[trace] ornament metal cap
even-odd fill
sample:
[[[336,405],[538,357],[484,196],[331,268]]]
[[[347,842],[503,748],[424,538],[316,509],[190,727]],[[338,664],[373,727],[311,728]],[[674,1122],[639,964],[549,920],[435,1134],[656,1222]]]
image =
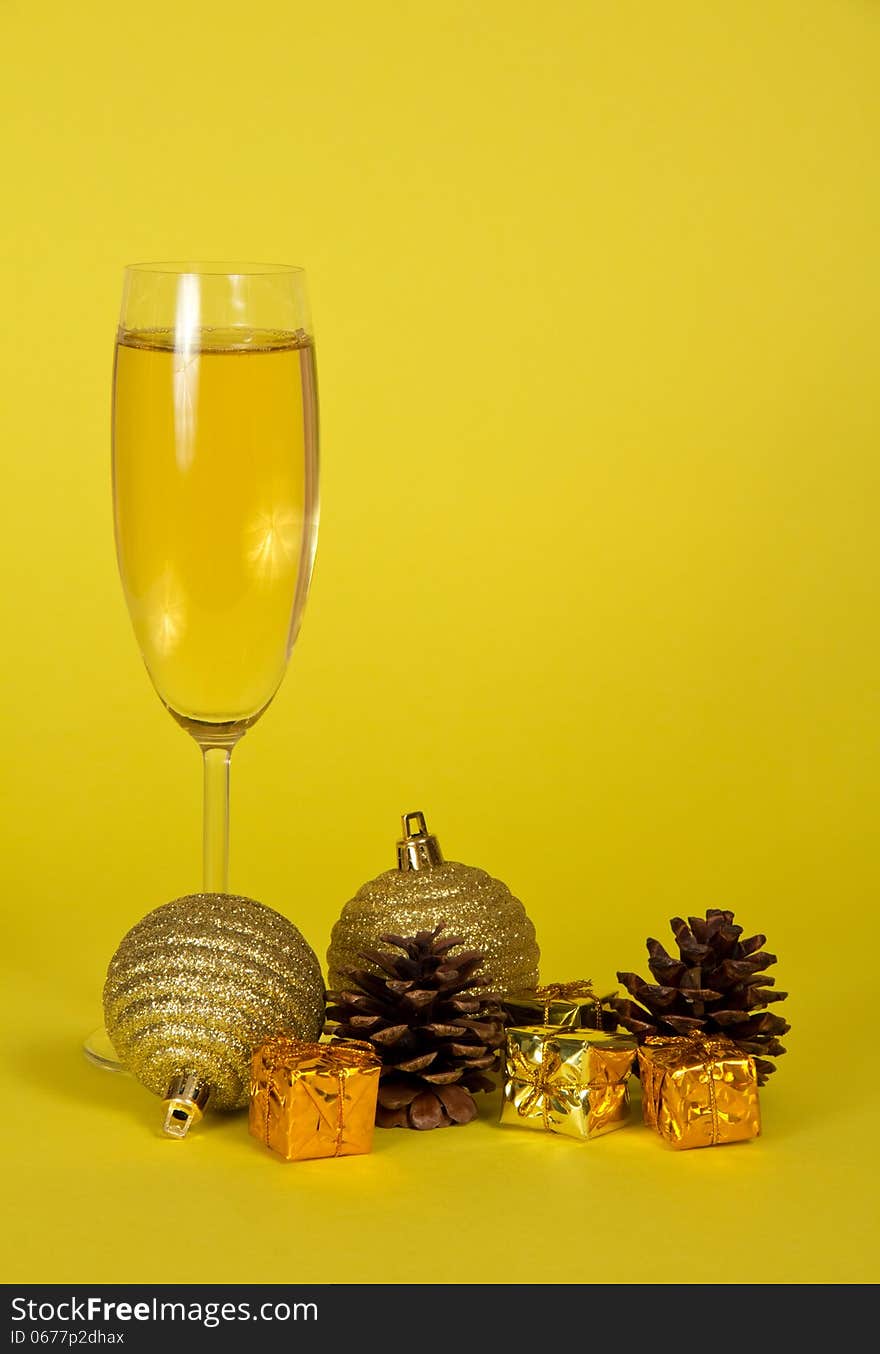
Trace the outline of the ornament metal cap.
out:
[[[171,1138],[182,1139],[186,1137],[192,1124],[198,1122],[201,1118],[210,1094],[210,1086],[202,1082],[193,1074],[177,1076],[169,1087],[165,1099],[166,1110],[163,1125],[163,1133]]]
[[[437,838],[428,832],[424,815],[421,811],[402,815],[403,839],[397,842],[398,870],[403,871],[430,869],[443,863],[444,859]]]

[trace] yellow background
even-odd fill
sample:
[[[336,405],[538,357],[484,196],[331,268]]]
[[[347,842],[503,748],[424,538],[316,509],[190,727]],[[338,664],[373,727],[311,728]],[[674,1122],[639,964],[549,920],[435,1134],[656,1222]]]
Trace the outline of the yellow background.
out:
[[[241,4],[155,0],[149,7],[1,0],[0,13],[2,165],[3,745],[6,1044],[6,1281],[500,1280],[846,1282],[878,1279],[868,1222],[876,1203],[876,1091],[867,1078],[866,1036],[876,1025],[878,729],[877,373],[880,5],[870,0],[617,0],[472,0]],[[767,931],[794,1031],[764,1100],[765,1137],[749,1147],[675,1155],[639,1127],[584,1147],[480,1124],[434,1135],[382,1133],[372,1157],[283,1168],[248,1139],[242,1118],[211,1123],[185,1146],[155,1136],[159,1106],[132,1082],[94,1072],[76,1050],[97,1012],[104,967],[123,932],[150,908],[199,885],[199,757],[153,695],[136,649],[114,567],[109,490],[109,368],[123,263],[186,256],[296,261],[310,270],[322,392],[324,516],[314,588],[297,651],[279,698],[233,759],[233,885],[294,918],[322,956],[336,912],[361,882],[391,864],[400,813],[424,808],[448,855],[484,866],[510,883],[538,924],[546,979],[644,968],[643,941],[676,914],[729,905],[748,929]]]

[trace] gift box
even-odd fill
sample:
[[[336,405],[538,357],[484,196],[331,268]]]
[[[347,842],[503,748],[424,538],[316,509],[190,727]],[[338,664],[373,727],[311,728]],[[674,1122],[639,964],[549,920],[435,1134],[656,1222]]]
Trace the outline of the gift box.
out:
[[[371,1151],[381,1062],[369,1045],[348,1041],[314,1043],[280,1038],[271,1040],[256,1051],[253,1058],[249,1121],[250,1133],[282,1158],[290,1161],[361,1154]]]
[[[634,1037],[580,1029],[576,1030],[550,1026],[528,1026],[508,1029],[501,1123],[556,1133],[582,1140],[596,1137],[624,1126],[629,1116],[628,1080],[634,1065],[637,1048]]]
[[[503,1002],[510,1024],[517,1027],[532,1026],[552,1026],[570,1028],[590,1028],[609,1032],[618,1029],[618,1017],[608,1004],[617,993],[617,989],[600,996],[596,995],[589,980],[576,980],[571,982],[548,984],[505,996]]]
[[[676,1148],[683,1149],[712,1146],[751,1139],[760,1134],[760,1116],[756,1071],[753,1057],[744,1053],[725,1037],[696,1036],[650,1037],[638,1052],[645,1122]]]

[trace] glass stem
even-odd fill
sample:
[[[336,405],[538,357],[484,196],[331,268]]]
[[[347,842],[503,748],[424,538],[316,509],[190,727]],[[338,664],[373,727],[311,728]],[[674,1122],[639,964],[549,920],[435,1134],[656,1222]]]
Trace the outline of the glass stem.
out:
[[[219,746],[210,746],[202,748],[204,765],[203,886],[204,892],[228,893],[229,847],[229,781],[231,748]]]

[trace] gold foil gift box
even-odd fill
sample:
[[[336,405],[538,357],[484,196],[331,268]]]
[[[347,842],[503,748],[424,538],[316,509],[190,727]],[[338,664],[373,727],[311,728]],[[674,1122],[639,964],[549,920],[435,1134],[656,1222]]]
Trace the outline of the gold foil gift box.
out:
[[[600,995],[595,994],[591,981],[587,979],[561,983],[552,983],[506,995],[502,1001],[511,1025],[518,1027],[537,1025],[570,1028],[589,1028],[608,1031],[616,1031],[619,1021],[609,1004],[618,990]]]
[[[279,1156],[291,1161],[369,1153],[372,1145],[381,1062],[369,1046],[351,1042],[312,1043],[279,1037],[264,1044],[253,1056],[249,1122],[250,1133]]]
[[[515,1027],[508,1029],[501,1123],[556,1133],[582,1140],[596,1137],[624,1126],[629,1118],[628,1080],[636,1060],[636,1042],[634,1037],[580,1029],[576,1030],[550,1026]]]
[[[677,1149],[705,1147],[747,1140],[760,1134],[760,1117],[755,1060],[725,1037],[691,1036],[649,1038],[639,1051],[644,1121]]]

